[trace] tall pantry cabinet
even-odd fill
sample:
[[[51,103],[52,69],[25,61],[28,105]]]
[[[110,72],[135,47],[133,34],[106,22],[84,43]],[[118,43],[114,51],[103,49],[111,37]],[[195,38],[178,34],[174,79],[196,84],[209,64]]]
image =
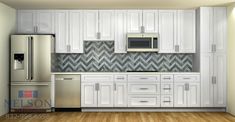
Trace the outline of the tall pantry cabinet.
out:
[[[226,74],[226,65],[227,67],[226,61],[227,57],[226,56],[226,52],[227,30],[227,15],[226,8],[220,7],[202,7],[197,11],[200,16],[199,20],[200,26],[199,25],[200,33],[200,56],[201,84],[201,103],[202,107],[226,107],[226,81],[227,83]]]

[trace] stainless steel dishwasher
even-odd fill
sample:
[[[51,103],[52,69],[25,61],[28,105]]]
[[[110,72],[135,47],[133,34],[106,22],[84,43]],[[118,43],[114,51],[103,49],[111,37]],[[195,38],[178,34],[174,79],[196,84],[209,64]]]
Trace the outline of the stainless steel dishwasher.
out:
[[[81,76],[79,75],[55,75],[55,108],[80,108],[81,106],[81,79],[80,81]]]

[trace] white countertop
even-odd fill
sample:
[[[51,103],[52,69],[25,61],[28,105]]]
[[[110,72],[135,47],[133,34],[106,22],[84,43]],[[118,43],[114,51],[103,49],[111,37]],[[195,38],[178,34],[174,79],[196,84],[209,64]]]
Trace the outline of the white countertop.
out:
[[[185,74],[200,74],[200,72],[53,72],[50,74],[182,74],[180,75]]]

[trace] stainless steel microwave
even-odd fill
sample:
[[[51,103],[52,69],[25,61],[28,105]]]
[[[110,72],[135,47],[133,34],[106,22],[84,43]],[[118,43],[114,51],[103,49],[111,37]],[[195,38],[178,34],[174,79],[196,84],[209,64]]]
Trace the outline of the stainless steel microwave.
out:
[[[158,34],[156,33],[131,33],[127,34],[127,51],[130,52],[158,52],[159,50]]]

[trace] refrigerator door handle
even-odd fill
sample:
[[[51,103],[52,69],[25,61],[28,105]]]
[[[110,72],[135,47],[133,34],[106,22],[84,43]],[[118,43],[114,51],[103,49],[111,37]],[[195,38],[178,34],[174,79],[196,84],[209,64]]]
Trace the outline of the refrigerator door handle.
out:
[[[32,38],[33,37],[29,36],[27,42],[27,55],[28,59],[27,66],[26,76],[26,80],[31,80],[32,78],[32,66],[31,68],[32,64],[31,66],[32,60]]]
[[[49,86],[49,84],[11,84],[11,86]]]

